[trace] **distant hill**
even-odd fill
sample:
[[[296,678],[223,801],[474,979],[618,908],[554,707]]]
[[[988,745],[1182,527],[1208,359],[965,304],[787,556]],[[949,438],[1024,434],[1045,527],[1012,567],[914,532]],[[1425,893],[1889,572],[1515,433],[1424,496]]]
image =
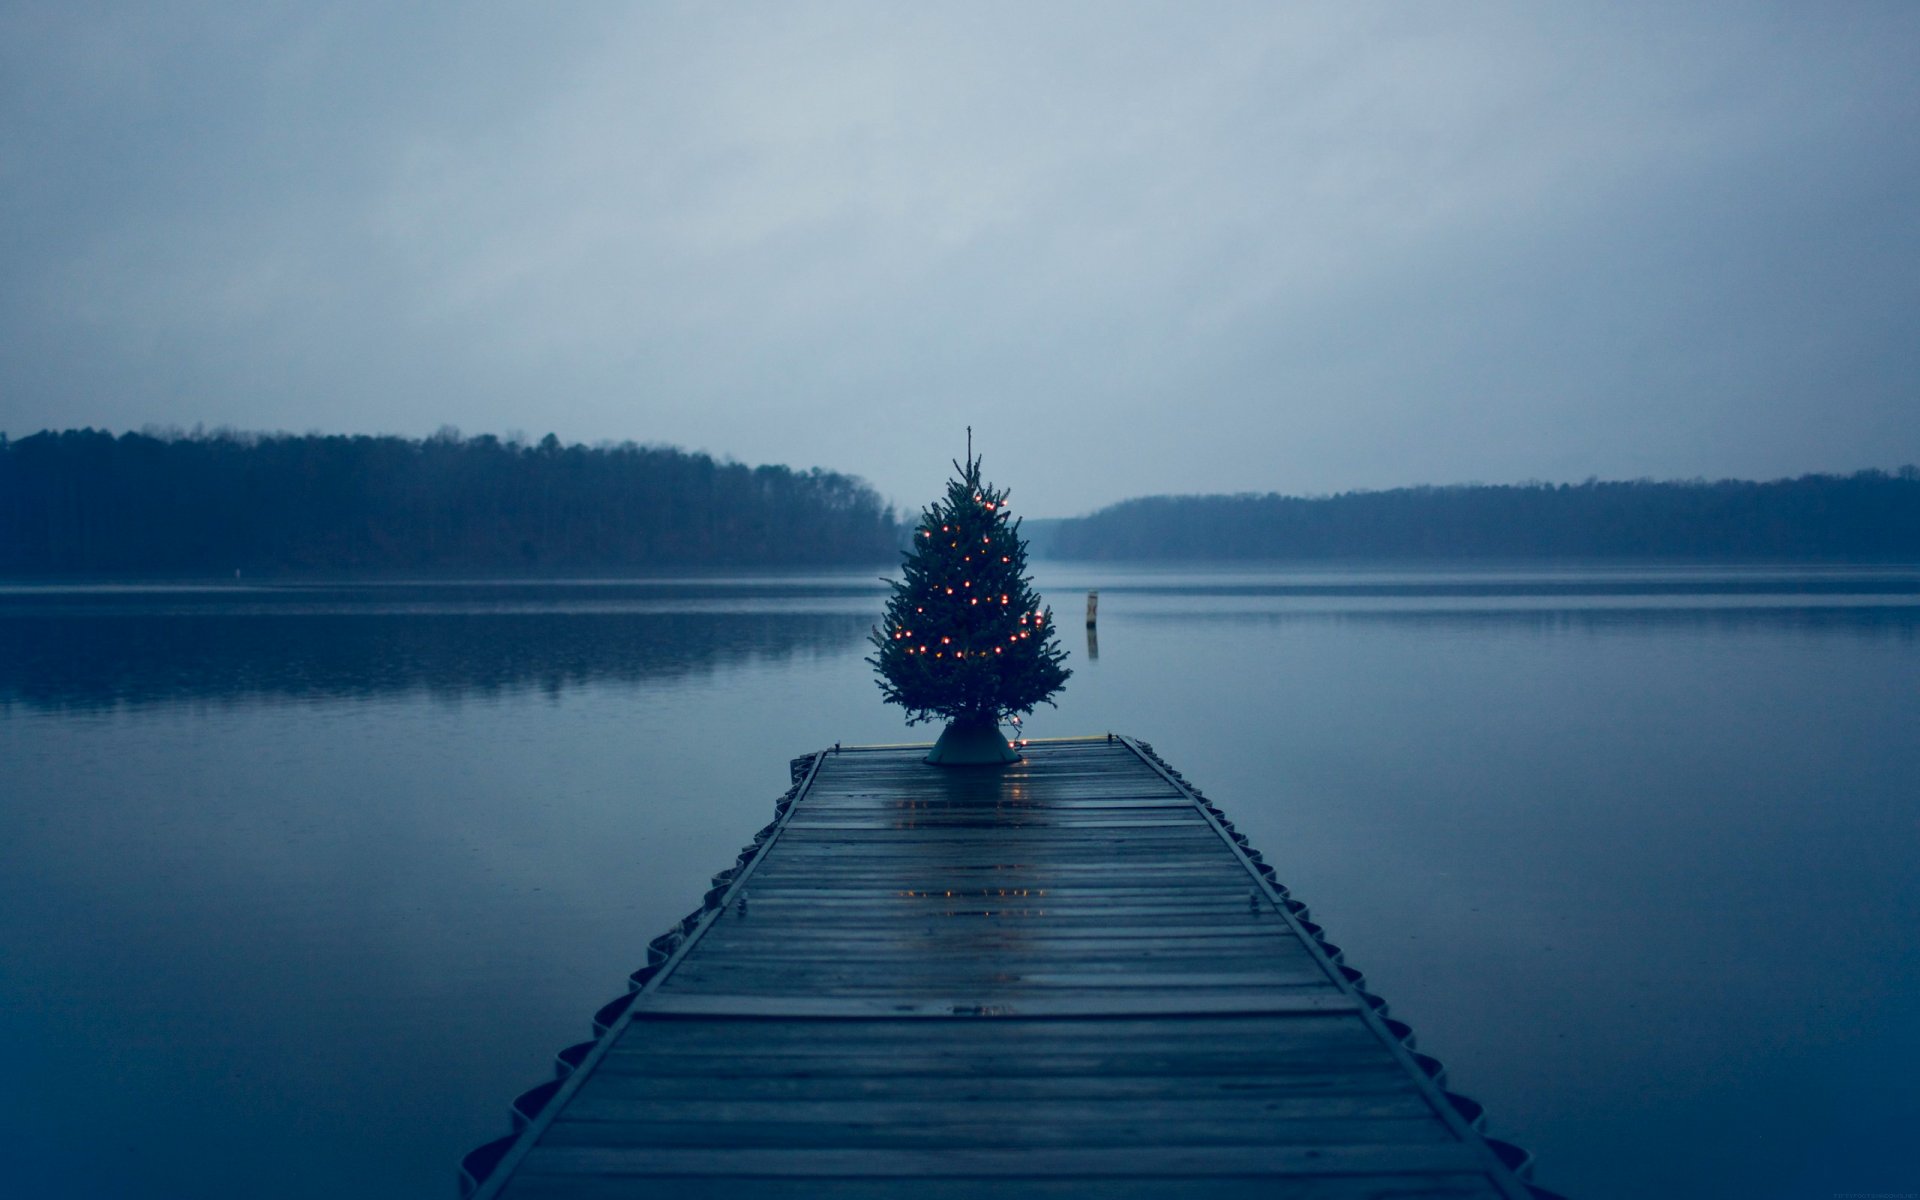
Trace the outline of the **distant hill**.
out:
[[[900,541],[894,514],[865,483],[835,472],[730,463],[664,446],[564,446],[552,434],[533,446],[493,438],[256,435],[161,436],[82,429],[0,441],[0,576],[36,577],[270,574],[287,572],[474,573],[619,572],[665,567],[879,563],[893,561]]]
[[[1036,554],[1065,559],[1126,560],[1548,559],[1798,560],[1803,561],[1920,561],[1920,470],[1910,465],[1892,474],[1874,469],[1844,476],[1812,475],[1769,482],[1588,482],[1576,485],[1418,487],[1311,498],[1265,495],[1157,496],[1124,501],[1080,518],[1032,524]]]

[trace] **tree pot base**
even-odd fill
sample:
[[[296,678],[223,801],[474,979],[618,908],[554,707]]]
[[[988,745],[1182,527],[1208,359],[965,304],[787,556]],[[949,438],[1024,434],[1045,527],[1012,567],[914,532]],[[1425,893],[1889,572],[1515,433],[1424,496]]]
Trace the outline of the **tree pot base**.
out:
[[[950,723],[923,761],[932,764],[946,766],[999,766],[1019,761],[1020,757],[1001,733],[998,723],[987,719],[960,719]]]

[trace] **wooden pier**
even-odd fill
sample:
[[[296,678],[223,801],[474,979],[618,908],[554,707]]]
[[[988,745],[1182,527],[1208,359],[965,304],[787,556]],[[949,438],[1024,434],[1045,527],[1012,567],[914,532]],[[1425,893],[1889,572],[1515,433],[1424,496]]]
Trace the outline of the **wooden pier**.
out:
[[[1138,742],[1112,737],[1036,744],[1007,769],[945,769],[922,764],[923,748],[838,748],[796,762],[795,783],[772,823],[683,923],[654,944],[632,992],[600,1012],[597,1039],[562,1053],[562,1077],[530,1092],[516,1104],[521,1132],[469,1155],[466,1184],[485,1200],[666,1196],[835,1197],[1542,1197],[1516,1173],[1520,1153],[1477,1132],[1477,1105],[1443,1091],[1438,1064],[1424,1057],[1221,814]]]

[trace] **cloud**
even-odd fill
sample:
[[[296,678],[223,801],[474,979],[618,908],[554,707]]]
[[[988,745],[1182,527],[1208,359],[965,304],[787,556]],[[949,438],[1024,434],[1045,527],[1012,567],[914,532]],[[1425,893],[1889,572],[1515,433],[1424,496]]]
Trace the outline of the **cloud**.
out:
[[[1917,458],[1914,261],[1920,89],[1908,67],[1920,20],[1905,6],[1804,9],[1085,5],[793,5],[418,9],[204,4],[96,19],[23,9],[7,14],[0,213],[16,231],[0,255],[17,287],[0,304],[0,428],[203,421],[254,427],[556,429],[566,438],[635,438],[864,473],[905,504],[930,496],[967,423],[1028,511],[1072,512],[1140,491],[1315,490],[1472,478],[1783,473]]]

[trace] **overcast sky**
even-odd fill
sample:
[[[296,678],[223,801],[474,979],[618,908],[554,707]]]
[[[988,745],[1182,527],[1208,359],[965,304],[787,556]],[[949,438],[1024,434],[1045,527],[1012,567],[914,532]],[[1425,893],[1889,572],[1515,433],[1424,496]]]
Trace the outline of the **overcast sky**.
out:
[[[911,508],[935,496],[971,422],[991,477],[1030,515],[1069,515],[1133,494],[1226,491],[1324,492],[1415,483],[1783,475],[1920,461],[1920,4],[953,4],[281,4],[246,2],[0,5],[0,431],[162,425],[425,434],[438,429],[670,443],[740,459],[849,470]]]

